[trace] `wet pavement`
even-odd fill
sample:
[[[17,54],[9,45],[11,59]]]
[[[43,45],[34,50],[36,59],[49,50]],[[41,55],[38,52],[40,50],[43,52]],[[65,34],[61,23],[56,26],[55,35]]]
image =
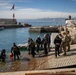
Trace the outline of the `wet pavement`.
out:
[[[42,53],[44,52],[42,50],[38,56],[38,53],[35,57],[34,59],[31,55],[28,55],[28,52],[21,52],[20,60],[12,61],[9,56],[10,55],[7,55],[6,62],[4,63],[0,62],[0,72],[9,72],[22,71],[26,71],[39,70],[52,69],[53,68],[67,66],[72,65],[76,65],[76,45],[72,45],[71,47],[71,51],[67,52],[67,56],[63,56],[63,54],[59,54],[61,55],[57,58],[55,58],[54,51],[54,49],[51,50],[48,54],[48,56],[46,56]]]
[[[44,54],[43,56],[41,55],[42,56],[36,55],[34,59],[31,55],[28,55],[28,52],[21,52],[20,60],[18,60],[12,61],[9,57],[8,55],[8,58],[7,58],[5,63],[1,62],[0,63],[0,72],[7,72],[20,71],[24,71],[33,70],[37,67],[41,65],[48,57],[49,56],[45,57]],[[43,51],[42,53],[43,55]]]

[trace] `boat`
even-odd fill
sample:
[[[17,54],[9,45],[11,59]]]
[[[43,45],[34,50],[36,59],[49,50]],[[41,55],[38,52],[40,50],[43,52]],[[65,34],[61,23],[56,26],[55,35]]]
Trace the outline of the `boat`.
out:
[[[26,44],[19,44],[17,45],[20,51],[27,51],[27,49],[28,43],[24,43]]]
[[[24,43],[26,44],[19,44],[17,45],[20,51],[28,51],[28,48],[27,50],[28,43]],[[40,47],[40,51],[41,51],[45,48]],[[35,48],[38,48],[36,46],[35,44]]]

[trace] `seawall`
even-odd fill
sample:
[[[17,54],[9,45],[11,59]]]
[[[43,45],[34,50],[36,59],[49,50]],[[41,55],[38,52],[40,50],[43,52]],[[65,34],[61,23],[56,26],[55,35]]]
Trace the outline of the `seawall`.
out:
[[[29,32],[59,32],[58,26],[40,26],[42,27],[38,26],[40,27],[31,27],[29,28]]]
[[[0,27],[9,28],[18,28],[27,27],[31,27],[31,25],[27,24],[26,25],[16,24],[2,24],[4,25],[0,25]]]
[[[16,28],[27,27],[31,27],[31,25],[26,23],[23,25],[22,25],[20,21],[18,24],[16,19],[0,19],[0,27],[9,28]]]

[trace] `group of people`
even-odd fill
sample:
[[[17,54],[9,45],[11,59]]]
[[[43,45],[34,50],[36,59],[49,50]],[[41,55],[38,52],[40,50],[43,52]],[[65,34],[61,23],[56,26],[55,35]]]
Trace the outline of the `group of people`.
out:
[[[63,52],[63,55],[66,55],[66,52],[69,51],[70,51],[71,38],[71,34],[70,36],[69,31],[64,32],[63,30],[62,33],[60,33],[56,36],[54,40],[55,48],[55,57],[60,56],[60,53]]]
[[[37,51],[39,53],[40,48],[44,48],[44,54],[47,55],[48,53],[49,50],[50,52],[50,35],[48,34],[44,34],[44,39],[43,37],[42,41],[39,35],[36,39],[36,41],[33,41],[33,39],[29,37],[28,40],[28,48],[29,54],[30,54],[34,57],[36,53],[34,52]]]
[[[39,53],[40,49],[43,48],[45,56],[46,55],[48,55],[48,53],[51,49],[50,48],[50,44],[51,40],[50,39],[50,35],[48,34],[44,34],[44,36],[42,40],[41,40],[40,36],[37,37],[35,41],[33,41],[33,39],[29,37],[28,40],[28,44],[27,48],[29,53],[27,54],[31,54],[34,58],[35,56],[36,55],[34,54]],[[54,40],[55,48],[55,57],[60,56],[60,53],[63,52],[64,54],[62,55],[66,55],[66,52],[69,51],[70,51],[71,37],[69,33],[69,31],[61,33],[60,33],[56,36]],[[20,51],[16,44],[14,42],[13,45],[11,49],[11,53],[13,56],[15,61],[17,58],[19,61],[20,57],[19,59]],[[6,55],[6,51],[7,50],[3,49],[0,54],[0,58],[4,63]]]
[[[40,47],[43,48],[45,56],[46,55],[48,55],[48,53],[51,49],[50,48],[50,44],[51,40],[50,39],[50,35],[48,34],[44,34],[44,36],[42,40],[41,39],[39,35],[35,41],[33,41],[33,39],[29,37],[28,40],[28,48],[29,54],[30,54],[34,57],[36,53],[35,54],[36,50],[39,54]],[[54,42],[55,46],[55,57],[60,56],[60,52],[61,54],[63,51],[63,55],[66,55],[66,52],[69,51],[70,51],[71,38],[71,34],[70,36],[69,31],[64,32],[66,31],[62,31],[62,32],[58,34],[55,38],[53,42]]]
[[[14,58],[14,60],[18,59],[19,60],[20,51],[16,44],[14,42],[13,45],[11,49],[11,52],[10,57],[13,58]],[[6,56],[6,50],[4,48],[0,53],[0,60],[3,62],[5,62]]]

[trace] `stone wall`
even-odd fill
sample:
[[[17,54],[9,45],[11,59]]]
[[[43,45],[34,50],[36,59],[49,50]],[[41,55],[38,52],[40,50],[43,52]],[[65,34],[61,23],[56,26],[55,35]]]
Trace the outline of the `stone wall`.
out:
[[[71,43],[72,44],[76,44],[76,27],[72,26],[62,26],[62,29],[60,26],[59,30],[61,34],[61,31],[65,31],[63,32],[69,31],[69,32],[71,36],[71,40],[72,38]]]
[[[45,26],[39,27],[41,26],[37,27],[30,27],[29,30],[31,32],[59,32],[58,27],[54,26],[55,27],[51,26]]]
[[[17,23],[16,19],[12,20],[14,19],[0,19],[0,25],[4,25],[11,24],[9,25],[13,24],[16,24]]]
[[[70,33],[72,40],[72,44],[76,44],[76,27],[67,27]]]

